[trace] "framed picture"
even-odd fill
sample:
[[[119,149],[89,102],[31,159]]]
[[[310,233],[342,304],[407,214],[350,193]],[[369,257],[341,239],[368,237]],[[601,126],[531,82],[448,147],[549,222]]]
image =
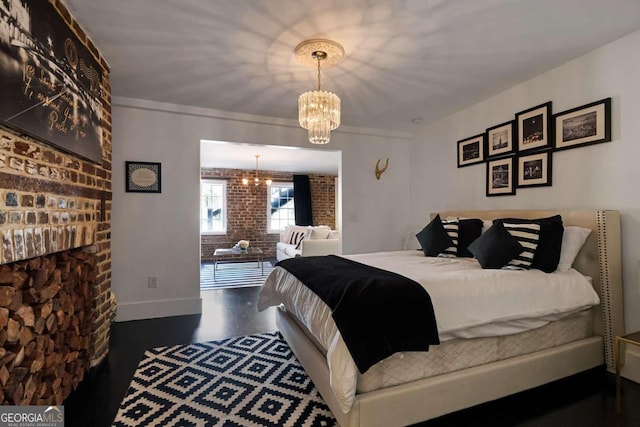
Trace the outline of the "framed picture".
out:
[[[487,197],[493,196],[514,195],[515,193],[515,186],[513,181],[515,176],[514,169],[514,156],[500,159],[487,161],[487,170],[486,193]]]
[[[457,156],[458,168],[483,162],[484,160],[485,134],[480,134],[457,142]]]
[[[490,158],[514,153],[513,134],[513,128],[514,122],[512,121],[491,127],[486,130],[487,148],[487,157]]]
[[[67,152],[75,154],[98,164],[102,164],[103,124],[103,95],[101,91],[101,80],[105,71],[85,43],[66,22],[66,18],[58,12],[54,1],[0,1],[0,95],[0,123],[25,133],[45,143],[53,145]]]
[[[548,150],[543,152],[518,157],[517,171],[518,171],[517,187],[527,187],[548,186],[552,185],[552,150]]]
[[[161,193],[161,163],[143,162],[126,161],[125,169],[126,173],[126,192],[160,193]]]
[[[516,114],[517,140],[517,149],[519,152],[536,149],[553,148],[553,134],[551,130],[552,124],[551,109],[552,105],[551,101],[532,108],[531,108]]]
[[[611,130],[610,126],[611,116],[611,97],[569,110],[554,115],[556,146],[556,150],[562,150],[611,141]]]

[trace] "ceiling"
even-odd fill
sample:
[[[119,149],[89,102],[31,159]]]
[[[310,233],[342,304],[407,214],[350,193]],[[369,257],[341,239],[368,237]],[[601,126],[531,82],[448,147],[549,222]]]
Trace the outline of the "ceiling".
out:
[[[112,95],[285,119],[297,120],[297,96],[316,87],[316,71],[295,62],[294,47],[302,41],[311,38],[328,38],[339,42],[345,48],[345,58],[341,63],[322,72],[322,89],[334,91],[342,99],[342,126],[412,133],[420,125],[411,120],[419,117],[423,124],[435,121],[632,32],[640,29],[640,0],[424,0],[163,0],[64,0],[67,6],[89,35],[110,65]]]
[[[273,171],[338,175],[341,156],[340,151],[326,150],[317,150],[295,147],[273,146],[246,144],[232,143],[221,141],[201,141],[201,166],[213,168],[246,169],[256,169],[256,155],[260,156],[258,160],[259,169]]]

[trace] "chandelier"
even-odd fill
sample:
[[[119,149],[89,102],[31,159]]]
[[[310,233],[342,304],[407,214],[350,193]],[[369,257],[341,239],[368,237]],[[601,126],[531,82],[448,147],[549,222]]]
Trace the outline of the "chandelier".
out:
[[[302,93],[298,99],[299,119],[300,126],[308,130],[309,141],[314,144],[327,144],[330,140],[330,131],[335,129],[340,125],[341,103],[340,98],[331,92],[321,90],[321,62],[324,62],[326,67],[332,66],[341,61],[344,56],[344,50],[341,45],[333,41],[324,39],[312,39],[300,43],[294,50],[298,61],[303,65],[317,67],[317,74],[318,90]]]
[[[255,155],[256,160],[256,164],[255,175],[252,181],[256,187],[260,184],[260,178],[258,162],[260,155]],[[242,184],[244,185],[248,185],[251,179],[245,178],[242,179]],[[267,179],[263,181],[266,185],[270,185],[272,184],[272,180],[271,179]]]

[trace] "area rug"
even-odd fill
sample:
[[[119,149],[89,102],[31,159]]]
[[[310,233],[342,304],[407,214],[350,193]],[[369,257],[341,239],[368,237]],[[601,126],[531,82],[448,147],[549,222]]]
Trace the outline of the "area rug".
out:
[[[262,286],[273,267],[270,262],[266,261],[262,263],[264,270],[260,268],[260,264],[256,262],[230,263],[219,263],[217,269],[214,281],[214,265],[211,263],[201,264],[200,279],[201,290],[224,288],[239,287]]]
[[[285,341],[277,332],[237,337],[213,342],[156,348],[146,352],[136,371],[115,419],[113,426],[222,426],[226,427],[253,426],[337,426],[335,419]]]

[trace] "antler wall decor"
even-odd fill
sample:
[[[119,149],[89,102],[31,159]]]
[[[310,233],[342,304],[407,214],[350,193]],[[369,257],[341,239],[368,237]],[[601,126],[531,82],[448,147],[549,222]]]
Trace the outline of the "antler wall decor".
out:
[[[376,163],[375,170],[375,174],[377,179],[379,180],[382,174],[387,170],[389,164],[389,160],[387,157],[384,167],[380,168],[380,163],[382,159],[378,159]]]

